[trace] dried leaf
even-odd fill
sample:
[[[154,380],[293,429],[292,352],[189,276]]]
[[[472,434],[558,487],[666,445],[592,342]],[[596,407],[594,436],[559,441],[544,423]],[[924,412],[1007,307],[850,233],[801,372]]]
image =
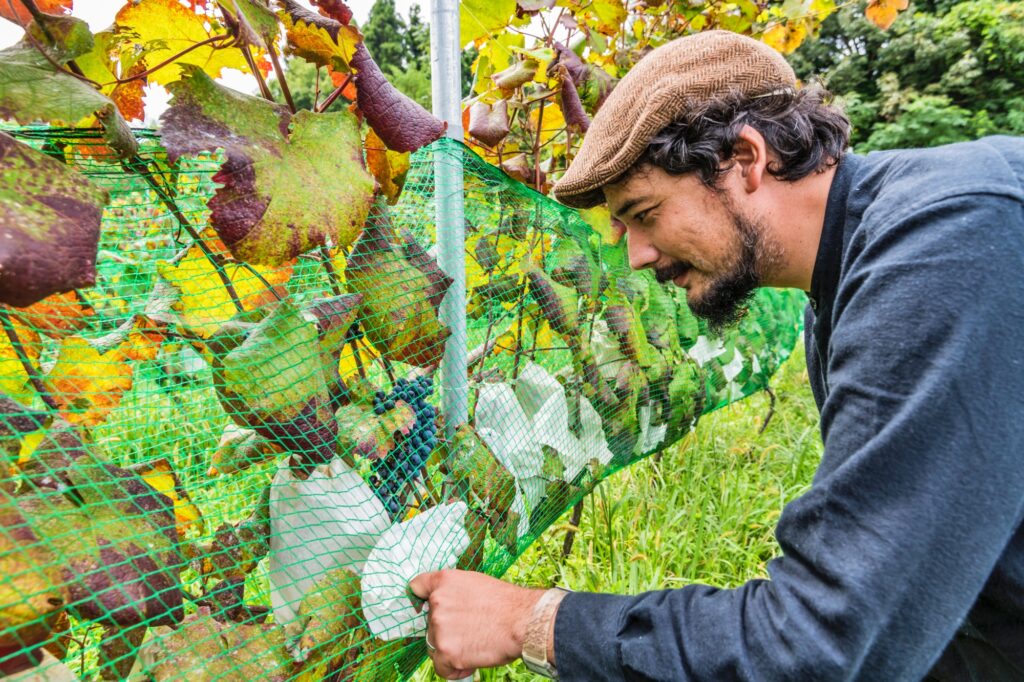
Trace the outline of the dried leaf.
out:
[[[355,81],[357,89],[357,105],[369,124],[389,149],[398,152],[412,152],[440,138],[444,133],[446,125],[416,102],[395,88],[386,78],[380,68],[373,59],[364,44],[360,43],[356,48],[350,64],[355,70]]]
[[[493,104],[489,104],[479,100],[469,107],[469,118],[468,133],[483,144],[492,147],[497,146],[510,133],[507,100],[501,99]]]

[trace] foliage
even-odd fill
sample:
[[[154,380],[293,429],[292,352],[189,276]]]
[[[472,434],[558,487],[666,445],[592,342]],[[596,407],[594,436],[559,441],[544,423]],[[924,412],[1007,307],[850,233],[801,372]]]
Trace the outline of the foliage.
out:
[[[551,0],[531,2],[468,0],[461,3],[461,41],[479,51],[473,63],[473,86],[462,117],[468,140],[476,151],[511,175],[544,193],[570,162],[589,121],[616,83],[648,51],[674,38],[703,30],[724,29],[755,36],[786,54],[796,49],[837,9],[833,0],[691,3],[675,1],[666,2],[628,3],[617,0]],[[888,22],[906,5],[897,0],[870,0],[867,18],[882,25]],[[488,116],[486,123],[474,125],[485,112]]]
[[[793,344],[803,297],[791,292],[760,292],[743,324],[719,339],[693,318],[681,290],[664,291],[648,273],[629,272],[623,247],[567,210],[517,184],[455,142],[438,140],[445,126],[391,84],[340,0],[317,0],[315,12],[295,0],[126,1],[112,29],[95,36],[76,18],[31,12],[26,39],[0,59],[17,84],[26,70],[51,87],[10,88],[2,117],[74,125],[4,136],[5,237],[30,244],[2,265],[20,278],[0,298],[0,430],[5,556],[16,556],[0,584],[6,590],[32,590],[16,608],[0,610],[5,647],[56,646],[70,627],[81,668],[116,680],[132,670],[161,680],[203,663],[209,674],[398,679],[422,660],[421,623],[404,588],[417,571],[456,565],[500,574],[562,511],[612,472],[681,440],[699,416],[761,388]],[[532,152],[507,159],[507,167],[543,187],[538,155],[557,148],[567,123],[541,88],[563,83],[592,107],[608,92],[621,66],[596,58],[630,15],[611,0],[575,11],[592,24],[586,63],[565,49],[507,44],[516,54],[481,91],[503,101],[532,132]],[[473,348],[469,424],[446,424],[430,403],[432,382],[451,332],[441,311],[452,282],[428,247],[446,219],[435,214],[436,171],[458,161],[464,183],[467,244],[470,337],[456,340]],[[144,115],[136,90],[143,82],[166,83],[175,98],[163,119],[160,141],[128,130],[126,120]],[[323,575],[341,567],[360,579],[343,591],[348,638],[311,616],[325,605]],[[310,62],[329,93],[301,111],[281,63],[285,55]],[[259,81],[260,97],[234,92],[214,80],[224,68],[248,70]],[[472,3],[480,26],[499,28],[516,5]],[[620,49],[648,48],[651,37],[635,28]],[[493,67],[500,55],[484,41],[478,58]],[[74,116],[54,110],[66,86]],[[555,83],[544,74],[556,55],[562,62]],[[62,247],[83,258],[82,268],[62,257]],[[513,415],[522,432],[510,432],[501,416]],[[266,81],[272,70],[278,79],[280,102]],[[20,569],[41,562],[55,574]],[[714,26],[736,21],[722,9]]]
[[[863,18],[857,5],[843,8],[822,25],[820,39],[807,43],[790,58],[799,76],[806,78],[820,76],[829,89],[840,97],[854,124],[853,143],[858,150],[930,146],[971,139],[988,134],[1024,134],[1024,57],[1024,3],[993,0],[970,0],[956,4],[922,2],[896,20],[888,34],[879,30]]]

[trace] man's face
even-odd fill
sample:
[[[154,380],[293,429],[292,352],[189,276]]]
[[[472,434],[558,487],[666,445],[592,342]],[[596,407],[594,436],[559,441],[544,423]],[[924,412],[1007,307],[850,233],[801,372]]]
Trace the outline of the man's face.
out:
[[[687,290],[687,301],[692,311],[709,322],[714,329],[735,323],[742,315],[744,304],[761,283],[765,274],[781,256],[780,249],[766,237],[762,222],[738,212],[727,190],[717,191],[707,187],[695,175],[673,176],[658,168],[647,166],[634,173],[624,182],[603,188],[615,228],[626,235],[630,265],[635,269],[653,268],[658,281],[671,282]]]

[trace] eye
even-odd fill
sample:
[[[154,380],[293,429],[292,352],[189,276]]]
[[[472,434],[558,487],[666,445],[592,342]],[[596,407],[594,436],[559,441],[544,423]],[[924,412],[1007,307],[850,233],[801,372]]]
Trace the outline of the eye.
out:
[[[645,223],[646,219],[649,214],[651,209],[646,209],[635,214],[634,215],[634,220],[639,223]]]

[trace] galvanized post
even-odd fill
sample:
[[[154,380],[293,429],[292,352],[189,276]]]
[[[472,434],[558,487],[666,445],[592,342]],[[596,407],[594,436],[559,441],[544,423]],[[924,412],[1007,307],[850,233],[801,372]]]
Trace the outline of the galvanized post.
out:
[[[441,319],[451,330],[441,366],[441,400],[448,435],[468,419],[465,253],[465,233],[463,213],[463,171],[461,146],[449,145],[435,155],[435,208],[438,261],[441,268],[452,278],[453,282],[440,308]],[[461,120],[461,54],[458,0],[433,0],[430,17],[433,113],[447,123],[447,136],[461,142],[463,135]]]

